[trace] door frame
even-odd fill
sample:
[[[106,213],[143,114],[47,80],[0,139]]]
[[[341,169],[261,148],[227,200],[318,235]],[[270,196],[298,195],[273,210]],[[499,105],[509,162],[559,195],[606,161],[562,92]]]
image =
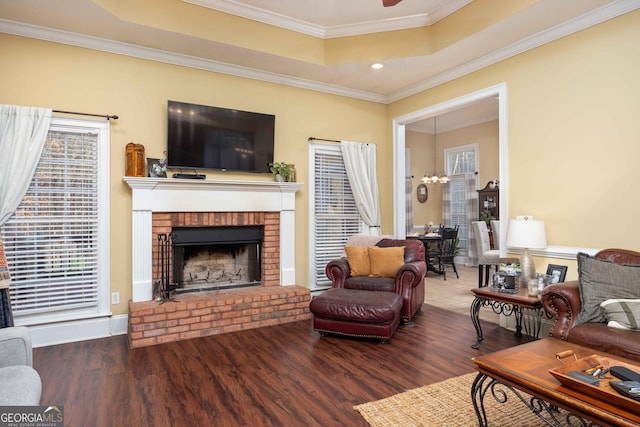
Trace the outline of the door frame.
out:
[[[496,97],[498,101],[499,170],[500,192],[501,201],[500,206],[500,220],[504,230],[508,213],[508,134],[507,111],[507,83],[503,82],[474,92],[402,115],[392,119],[393,137],[393,191],[394,235],[398,238],[405,238],[406,217],[405,210],[405,150],[406,146],[405,133],[405,128],[408,124],[423,120],[464,107],[487,98]],[[506,238],[505,233],[501,233],[500,256],[506,256]]]

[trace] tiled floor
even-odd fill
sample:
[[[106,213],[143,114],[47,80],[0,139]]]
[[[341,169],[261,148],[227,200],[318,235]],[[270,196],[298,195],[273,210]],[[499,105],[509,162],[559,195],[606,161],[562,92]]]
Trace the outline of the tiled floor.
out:
[[[446,282],[443,277],[428,271],[425,281],[425,304],[433,305],[470,316],[470,307],[474,298],[473,294],[470,290],[478,286],[478,267],[466,267],[462,265],[456,265],[459,276],[457,279],[451,267],[447,267]],[[499,323],[499,315],[495,314],[491,309],[486,308],[480,310],[480,320]]]
[[[450,267],[447,267],[447,280],[445,281],[442,275],[439,276],[431,272],[427,273],[425,285],[425,304],[438,306],[453,311],[470,316],[470,307],[474,298],[473,294],[470,290],[478,286],[478,267],[466,267],[462,265],[456,265],[460,277],[458,279]],[[499,324],[511,330],[515,330],[515,320],[513,316],[503,318],[501,323],[500,315],[494,313],[492,309],[487,307],[481,307],[479,317],[481,321]],[[554,320],[543,317],[540,336],[545,337],[549,335],[549,331]]]

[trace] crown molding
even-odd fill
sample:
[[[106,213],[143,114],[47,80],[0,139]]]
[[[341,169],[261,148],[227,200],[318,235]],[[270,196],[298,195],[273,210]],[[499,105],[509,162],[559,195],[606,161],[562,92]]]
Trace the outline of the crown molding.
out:
[[[391,103],[408,97],[456,79],[519,54],[595,25],[640,8],[640,0],[622,0],[614,2],[593,10],[573,19],[545,30],[483,56],[470,61],[462,65],[448,70],[435,76],[393,92],[388,95],[387,103]]]
[[[358,35],[421,27],[431,25],[470,3],[473,0],[452,0],[447,2],[439,8],[424,14],[420,14],[399,18],[395,18],[332,26],[323,26],[314,24],[284,15],[253,6],[248,5],[232,0],[181,0],[184,2],[230,14],[301,33],[325,39]]]
[[[373,93],[296,77],[241,66],[213,60],[156,49],[55,29],[12,21],[0,19],[0,33],[4,33],[91,49],[111,53],[170,64],[273,83],[379,103],[386,103],[386,96]]]
[[[495,51],[435,76],[386,95],[378,94],[291,76],[235,65],[218,61],[181,54],[60,30],[0,19],[0,33],[5,33],[102,51],[117,54],[214,72],[348,97],[377,103],[388,104],[422,92],[542,45],[634,10],[640,8],[640,0],[620,0],[606,5],[567,22],[556,26],[501,49]]]
[[[400,18],[393,18],[384,20],[372,21],[350,24],[325,27],[323,38],[327,39],[332,38],[344,37],[390,31],[412,28],[417,28],[430,25],[432,22],[428,14],[419,14]]]
[[[181,0],[184,2],[211,9],[241,17],[305,34],[317,37],[324,38],[326,31],[325,27],[266,10],[261,8],[240,3],[233,0]]]

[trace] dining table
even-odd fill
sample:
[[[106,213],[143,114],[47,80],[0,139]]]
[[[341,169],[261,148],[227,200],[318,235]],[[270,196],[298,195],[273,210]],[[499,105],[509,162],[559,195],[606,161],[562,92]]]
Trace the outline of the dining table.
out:
[[[434,255],[438,253],[439,251],[442,240],[441,234],[437,233],[427,233],[419,235],[407,235],[406,238],[409,239],[420,240],[423,244],[425,248],[425,261],[427,265],[427,270],[439,275],[443,273],[442,272],[437,264],[435,264],[431,261],[435,260]]]

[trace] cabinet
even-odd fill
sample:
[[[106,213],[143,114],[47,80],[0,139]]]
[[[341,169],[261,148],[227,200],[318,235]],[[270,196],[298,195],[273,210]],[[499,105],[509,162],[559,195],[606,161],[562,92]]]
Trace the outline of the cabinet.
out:
[[[486,215],[486,211],[488,211],[494,219],[499,219],[499,185],[493,181],[489,181],[483,189],[477,190],[478,194],[478,199],[479,219],[484,220]]]

